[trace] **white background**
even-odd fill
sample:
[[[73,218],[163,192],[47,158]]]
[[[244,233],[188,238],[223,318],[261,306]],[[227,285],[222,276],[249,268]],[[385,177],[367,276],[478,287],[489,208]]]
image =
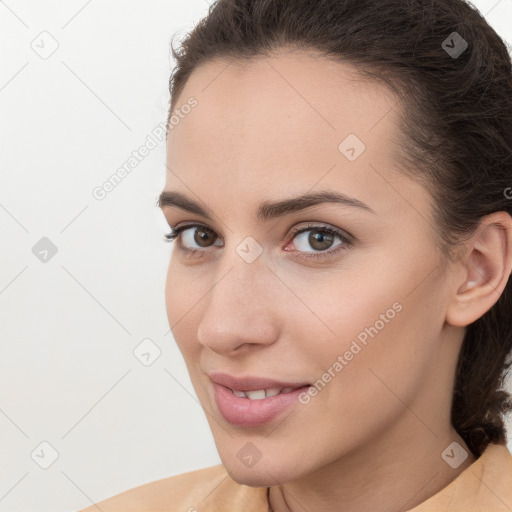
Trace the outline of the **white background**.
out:
[[[166,225],[154,203],[165,182],[165,145],[163,141],[103,200],[94,199],[92,190],[106,181],[146,140],[147,136],[167,118],[168,80],[172,65],[169,48],[170,38],[178,31],[184,35],[208,11],[208,0],[74,0],[60,1],[8,0],[0,3],[0,103],[1,107],[0,188],[0,377],[0,512],[77,510],[138,485],[183,472],[220,463],[204,413],[196,399],[182,359],[169,332],[164,300],[164,283],[171,247],[161,241]],[[502,37],[512,42],[512,0],[483,0],[474,2]],[[146,368],[133,354],[134,348],[147,337],[161,350],[161,356]],[[57,247],[57,253],[44,264],[33,253],[31,248],[45,236]],[[49,457],[50,449],[39,444],[46,440],[59,454],[48,470],[35,463]],[[58,45],[51,56],[43,54]]]

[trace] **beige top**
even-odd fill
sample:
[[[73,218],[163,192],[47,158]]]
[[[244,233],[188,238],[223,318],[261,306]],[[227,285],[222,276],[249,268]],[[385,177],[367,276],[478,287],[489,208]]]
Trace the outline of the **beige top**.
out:
[[[268,512],[266,488],[241,485],[231,479],[222,465],[218,465],[169,477],[145,484],[121,493],[80,511],[79,512],[157,512]],[[408,512],[512,512],[512,456],[505,445],[489,444],[481,456],[447,486]]]

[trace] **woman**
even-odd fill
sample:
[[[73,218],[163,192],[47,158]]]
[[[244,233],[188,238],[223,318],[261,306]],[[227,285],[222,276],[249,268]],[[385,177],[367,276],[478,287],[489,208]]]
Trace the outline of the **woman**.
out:
[[[505,45],[473,6],[460,0],[219,0],[174,53],[177,63],[170,82],[171,102],[168,123],[167,183],[158,203],[172,229],[166,239],[175,241],[167,278],[166,301],[170,325],[213,433],[222,464],[139,486],[97,504],[102,511],[333,511],[498,511],[512,509],[512,458],[507,449],[504,417],[512,405],[503,386],[512,346],[512,89],[511,62]]]

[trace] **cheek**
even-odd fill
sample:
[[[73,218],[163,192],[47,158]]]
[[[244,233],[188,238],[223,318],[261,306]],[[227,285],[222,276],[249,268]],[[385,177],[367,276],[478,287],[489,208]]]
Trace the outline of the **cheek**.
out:
[[[343,328],[347,327],[347,334],[339,336],[336,342],[327,342],[320,350],[310,351],[310,360],[315,362],[314,385],[319,391],[304,407],[302,421],[317,424],[321,418],[324,439],[336,440],[337,446],[353,446],[367,442],[396,421],[413,402],[425,383],[428,373],[428,367],[432,362],[431,344],[425,335],[422,340],[415,331],[413,319],[415,311],[406,305],[387,323],[379,324],[379,313],[387,308],[371,307],[367,303],[368,321],[362,322],[351,319],[346,315],[344,324],[338,323],[337,332],[343,332]],[[325,449],[327,458],[333,450],[331,446]]]
[[[363,280],[351,279],[348,274],[343,286],[324,288],[321,302],[317,302],[314,308],[322,322],[302,319],[296,328],[303,333],[296,337],[302,341],[302,349],[307,359],[314,363],[314,378],[318,379],[319,394],[359,414],[362,402],[374,403],[377,398],[381,405],[391,402],[403,408],[397,396],[406,401],[412,400],[433,361],[442,325],[442,315],[436,318],[434,303],[438,295],[435,282],[431,281],[424,287],[411,294],[410,282],[417,282],[415,271],[407,275],[402,271],[403,279],[397,280],[392,272],[385,277],[368,272]]]
[[[311,359],[319,362],[323,368],[338,355],[351,349],[352,342],[356,341],[362,349],[359,354],[375,340],[385,337],[393,324],[399,323],[404,308],[403,299],[405,286],[399,281],[389,276],[386,281],[367,265],[364,272],[347,269],[333,273],[327,278],[310,279],[303,283],[298,293],[302,300],[301,304],[290,302],[289,309],[290,319],[288,326],[295,325],[299,331],[310,332],[309,336],[300,336]],[[294,314],[295,320],[291,321]],[[358,351],[356,346],[353,351]]]
[[[184,303],[180,299],[180,295],[186,297],[187,295],[186,289],[184,289],[184,284],[178,273],[175,270],[172,258],[168,267],[165,286],[165,297],[166,309],[170,327],[173,328],[182,314],[180,310],[181,308],[180,304]]]
[[[196,280],[190,277],[187,271],[180,270],[179,266],[172,257],[168,268],[165,287],[165,302],[169,325],[176,343],[180,350],[184,356],[194,347],[190,342],[196,338],[192,329],[194,315],[197,315],[201,306],[200,301],[204,293]]]
[[[178,250],[174,247],[172,253],[167,272],[165,287],[165,291],[166,307],[171,326],[180,321],[180,324],[187,321],[189,313],[200,305],[201,300],[206,300],[205,294],[212,285],[208,279],[211,274],[206,274],[204,270],[201,270],[201,266],[195,267],[187,267],[181,263],[179,254],[173,252]]]

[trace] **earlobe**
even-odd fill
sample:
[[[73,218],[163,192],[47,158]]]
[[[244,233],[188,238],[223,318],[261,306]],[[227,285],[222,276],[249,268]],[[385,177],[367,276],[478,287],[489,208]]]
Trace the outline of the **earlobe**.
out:
[[[481,317],[497,302],[503,291],[512,272],[512,216],[502,211],[484,217],[474,235],[465,244],[467,248],[466,254],[457,264],[459,270],[458,275],[463,275],[463,280],[454,283],[454,294],[448,307],[446,319],[447,323],[454,326],[467,326]]]

